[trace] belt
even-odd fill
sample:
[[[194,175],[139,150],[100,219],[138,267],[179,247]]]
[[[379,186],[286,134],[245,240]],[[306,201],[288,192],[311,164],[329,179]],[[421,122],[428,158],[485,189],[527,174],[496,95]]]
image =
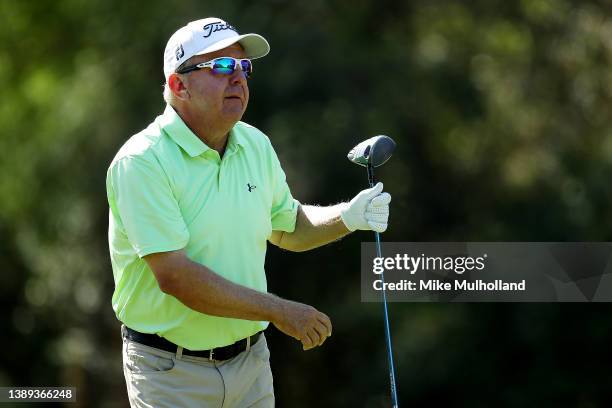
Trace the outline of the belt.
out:
[[[196,357],[202,357],[211,360],[227,360],[236,356],[258,341],[262,333],[261,331],[249,337],[238,341],[230,345],[225,346],[208,350],[201,350],[195,351],[183,349],[182,355],[186,355]],[[122,324],[122,332],[124,337],[130,340],[146,346],[157,348],[169,352],[176,353],[179,346],[155,334],[141,333],[131,329]]]

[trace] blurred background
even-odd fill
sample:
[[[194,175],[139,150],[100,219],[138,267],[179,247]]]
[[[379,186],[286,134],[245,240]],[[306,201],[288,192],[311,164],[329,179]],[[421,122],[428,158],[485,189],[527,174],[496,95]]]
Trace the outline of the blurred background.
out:
[[[162,56],[169,35],[189,21],[208,16],[223,17],[243,32],[259,32],[271,42],[272,53],[255,63],[249,107],[244,119],[270,136],[287,174],[294,196],[304,203],[330,204],[349,199],[366,185],[365,171],[345,160],[350,147],[376,134],[390,134],[399,143],[393,159],[376,174],[393,196],[390,227],[382,239],[389,241],[610,241],[612,237],[612,69],[612,8],[610,2],[557,0],[391,1],[200,1],[36,0],[22,1],[0,0],[0,306],[0,386],[78,386],[78,407],[128,407],[121,365],[120,326],[109,303],[114,285],[107,247],[106,169],[120,145],[164,110]],[[389,305],[401,406],[494,407],[609,407],[612,384],[612,307],[606,304],[393,304]],[[304,353],[298,343],[272,328],[268,330],[278,407],[384,407],[390,404],[381,304],[360,302],[359,243],[373,238],[363,231],[322,249],[298,255],[270,248],[267,263],[270,292],[309,304],[328,314],[334,323],[334,334],[323,347]]]

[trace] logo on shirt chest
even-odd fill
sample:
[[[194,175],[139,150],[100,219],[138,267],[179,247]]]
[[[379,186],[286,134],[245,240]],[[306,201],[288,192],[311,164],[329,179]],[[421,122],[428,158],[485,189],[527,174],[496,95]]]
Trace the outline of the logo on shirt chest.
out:
[[[248,192],[252,192],[256,187],[255,185],[251,185],[250,183],[247,183]]]

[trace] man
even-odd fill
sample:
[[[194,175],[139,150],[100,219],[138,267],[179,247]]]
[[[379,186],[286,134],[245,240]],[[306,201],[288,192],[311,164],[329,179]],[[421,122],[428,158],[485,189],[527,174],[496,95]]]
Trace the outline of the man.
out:
[[[329,317],[310,306],[267,294],[264,264],[267,241],[286,250],[303,251],[323,245],[358,229],[386,230],[391,196],[382,192],[382,183],[357,195],[351,202],[328,207],[303,206],[292,197],[282,169],[268,138],[255,128],[240,121],[249,100],[248,78],[252,70],[251,59],[263,57],[270,51],[267,40],[256,34],[239,35],[235,28],[218,18],[205,18],[182,27],[169,39],[164,56],[166,110],[151,125],[128,140],[116,155],[107,172],[107,190],[109,205],[109,244],[116,288],[111,303],[122,324],[124,369],[130,403],[133,407],[273,407],[274,397],[268,350],[263,332],[271,321],[277,329],[301,342],[305,351],[322,344],[333,331]]]

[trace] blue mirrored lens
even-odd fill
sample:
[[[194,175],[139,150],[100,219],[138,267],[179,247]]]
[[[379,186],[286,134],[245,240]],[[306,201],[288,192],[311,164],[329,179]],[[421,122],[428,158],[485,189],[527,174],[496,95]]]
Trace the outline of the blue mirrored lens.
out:
[[[248,78],[251,75],[252,71],[252,64],[250,60],[246,60],[246,59],[241,61],[241,67],[242,69],[245,73]]]
[[[234,72],[235,60],[231,58],[219,58],[214,61],[212,71],[216,74],[231,74]]]

